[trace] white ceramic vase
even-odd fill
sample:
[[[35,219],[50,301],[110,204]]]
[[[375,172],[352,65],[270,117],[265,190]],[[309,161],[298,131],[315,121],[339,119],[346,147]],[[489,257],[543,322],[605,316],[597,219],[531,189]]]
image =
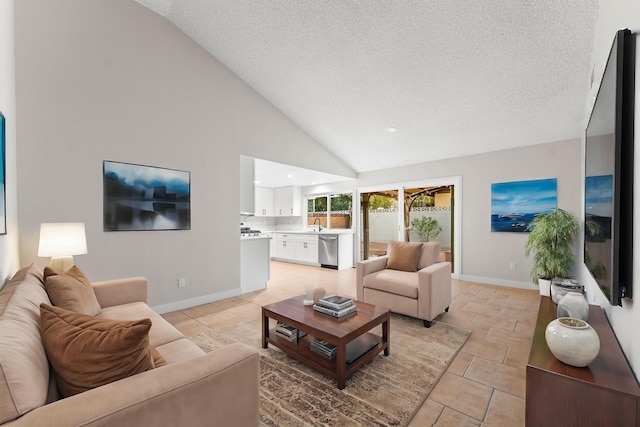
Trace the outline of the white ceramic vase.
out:
[[[568,317],[580,319],[584,321],[588,321],[589,309],[589,305],[585,297],[582,293],[570,291],[559,299],[557,307],[557,318]]]
[[[563,317],[554,320],[549,323],[545,332],[545,337],[549,348],[556,358],[565,364],[577,367],[584,367],[588,365],[597,357],[600,347],[600,340],[595,330],[586,322],[582,320],[567,317]]]
[[[538,278],[538,282],[540,294],[542,296],[550,296],[551,292],[551,280],[544,279],[540,278]]]

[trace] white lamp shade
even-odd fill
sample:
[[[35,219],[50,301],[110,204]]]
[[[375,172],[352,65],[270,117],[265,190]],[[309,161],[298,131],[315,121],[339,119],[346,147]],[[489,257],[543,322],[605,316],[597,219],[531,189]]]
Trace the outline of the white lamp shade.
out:
[[[40,238],[39,243],[38,256],[43,257],[60,257],[87,254],[87,249],[84,223],[42,223],[40,230]]]

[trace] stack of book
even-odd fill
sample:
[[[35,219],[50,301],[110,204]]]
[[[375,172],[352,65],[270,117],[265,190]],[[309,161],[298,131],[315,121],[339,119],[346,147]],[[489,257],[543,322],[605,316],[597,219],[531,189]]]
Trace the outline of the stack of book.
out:
[[[298,339],[306,335],[306,333],[295,328],[282,322],[278,322],[276,326],[275,332],[278,336],[287,340],[291,342],[297,342]]]
[[[314,310],[339,318],[347,315],[356,312],[357,306],[353,303],[352,299],[335,295],[328,295],[318,300],[313,306]]]
[[[337,350],[336,346],[324,340],[316,339],[310,342],[310,350],[315,353],[320,355],[330,360],[334,358],[336,354]]]

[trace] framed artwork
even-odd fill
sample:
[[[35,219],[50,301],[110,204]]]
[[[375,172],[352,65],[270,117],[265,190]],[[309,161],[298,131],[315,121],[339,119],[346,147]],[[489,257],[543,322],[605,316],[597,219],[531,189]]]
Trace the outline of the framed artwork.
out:
[[[0,235],[5,235],[7,231],[6,230],[6,194],[5,196],[6,186],[5,181],[6,177],[5,170],[6,166],[5,147],[6,134],[5,129],[5,118],[0,111]]]
[[[104,231],[182,230],[190,230],[190,172],[156,167],[109,161],[103,161],[103,168],[103,217]]]
[[[557,205],[557,178],[521,181],[491,184],[491,232],[525,232],[528,225],[536,214],[553,211]]]

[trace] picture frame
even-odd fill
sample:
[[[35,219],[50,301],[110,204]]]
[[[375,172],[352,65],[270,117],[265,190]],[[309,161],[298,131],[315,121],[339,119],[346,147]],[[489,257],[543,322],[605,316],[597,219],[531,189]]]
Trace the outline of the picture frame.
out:
[[[528,225],[538,213],[553,211],[557,205],[557,177],[548,179],[530,180],[499,183],[491,183],[491,232],[527,232]]]
[[[7,235],[6,220],[6,150],[6,132],[5,117],[0,111],[0,235]]]
[[[103,231],[148,231],[171,230],[190,230],[191,222],[190,193],[190,172],[153,166],[111,161],[103,161]]]

